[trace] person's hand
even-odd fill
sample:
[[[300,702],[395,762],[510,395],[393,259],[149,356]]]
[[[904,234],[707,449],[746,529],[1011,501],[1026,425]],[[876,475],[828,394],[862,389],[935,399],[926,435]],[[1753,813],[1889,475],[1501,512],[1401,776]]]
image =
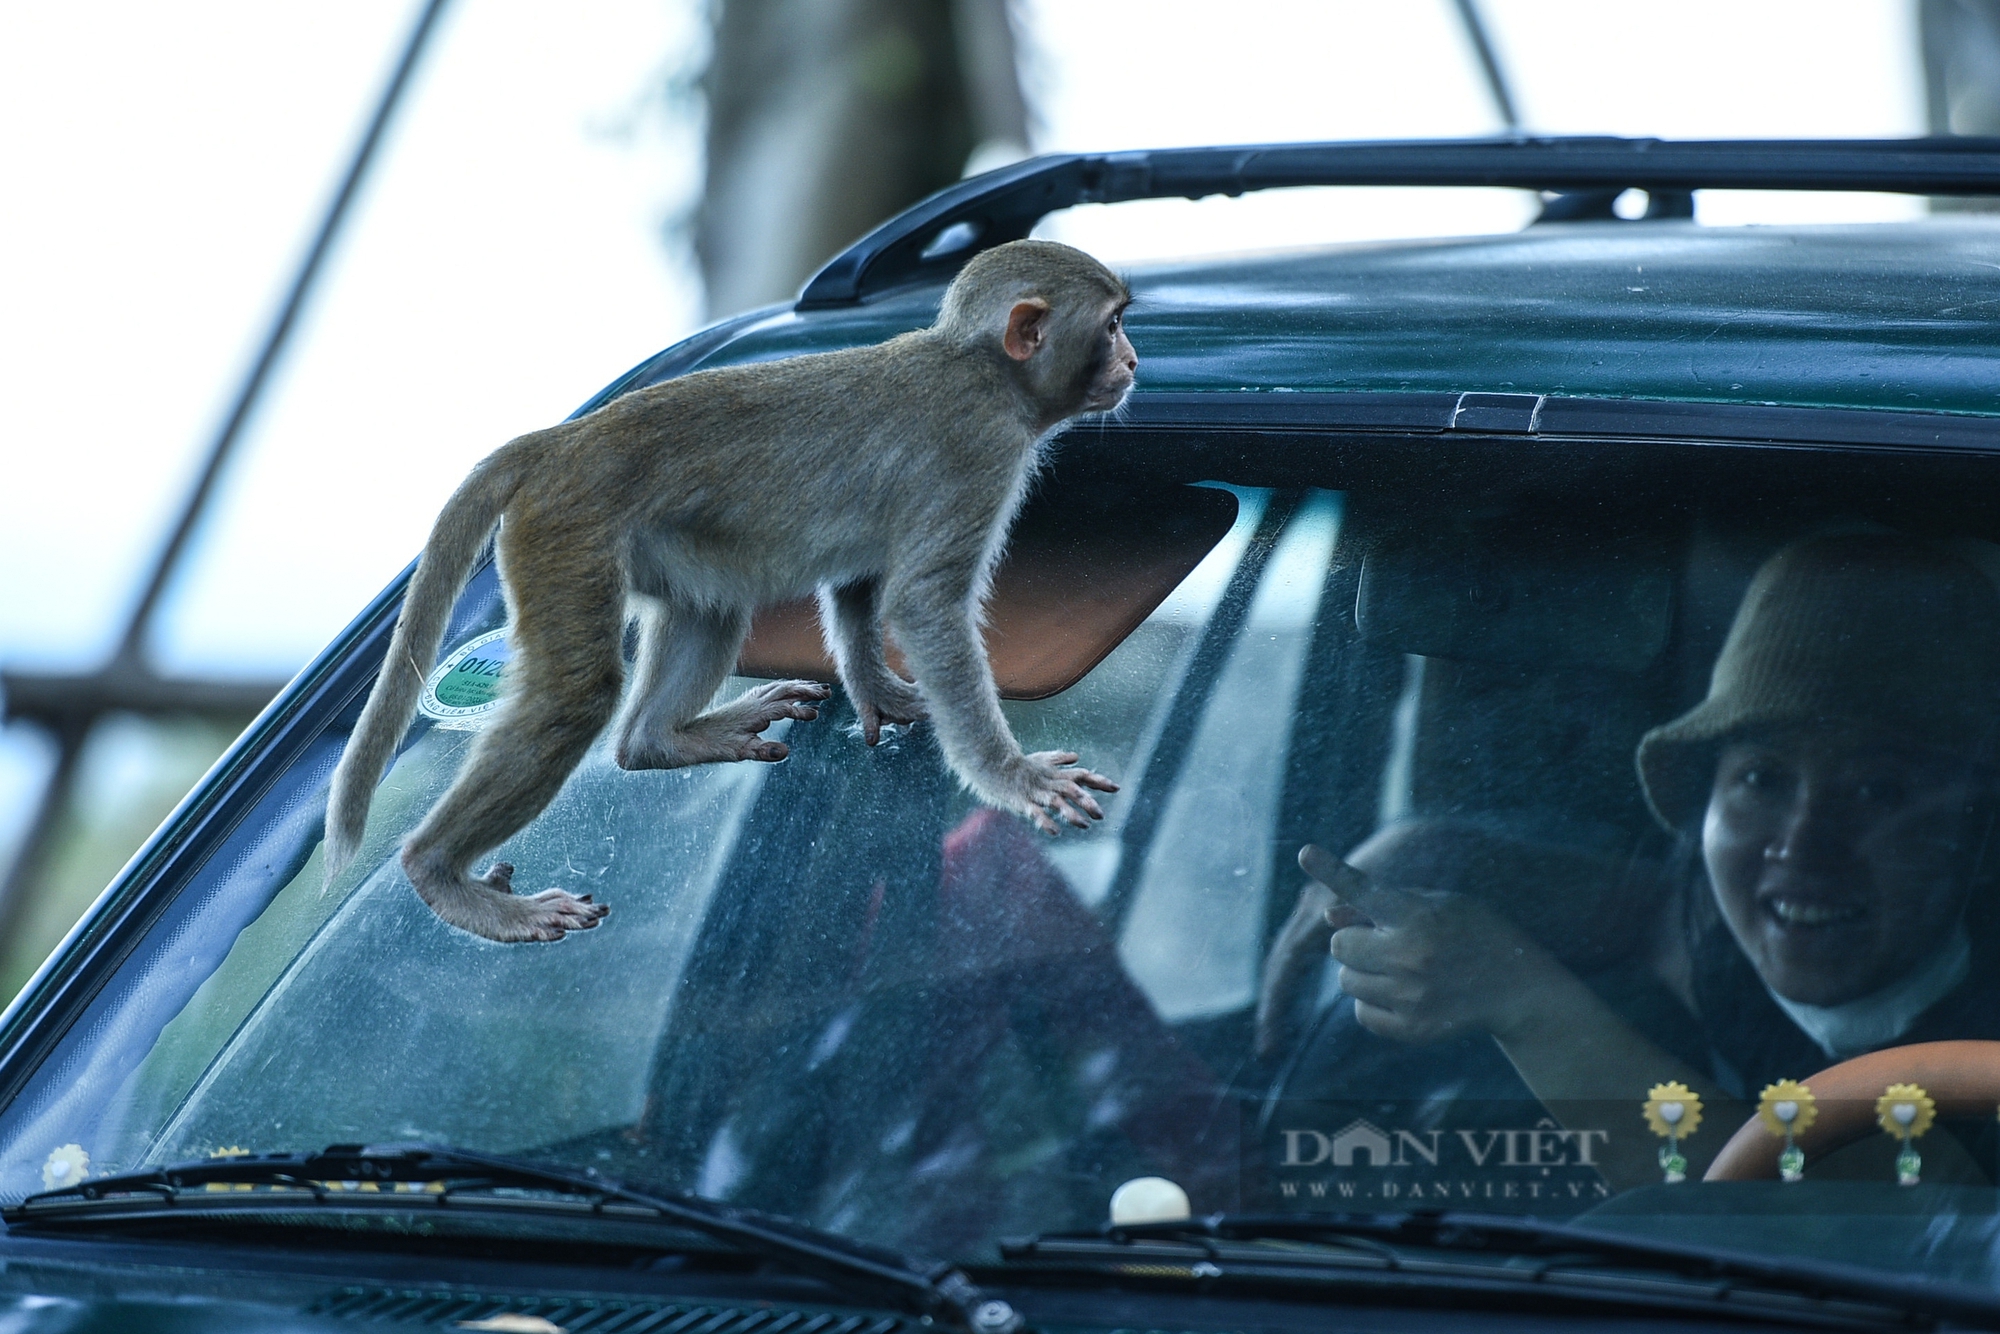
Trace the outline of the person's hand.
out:
[[[1525,1026],[1547,1016],[1553,994],[1568,974],[1554,958],[1505,918],[1478,901],[1459,894],[1397,889],[1378,885],[1320,847],[1308,844],[1299,854],[1300,866],[1335,895],[1336,904],[1327,911],[1331,954],[1340,965],[1340,988],[1355,1001],[1357,1021],[1374,1033],[1404,1042],[1428,1043],[1480,1030],[1505,1040]]]

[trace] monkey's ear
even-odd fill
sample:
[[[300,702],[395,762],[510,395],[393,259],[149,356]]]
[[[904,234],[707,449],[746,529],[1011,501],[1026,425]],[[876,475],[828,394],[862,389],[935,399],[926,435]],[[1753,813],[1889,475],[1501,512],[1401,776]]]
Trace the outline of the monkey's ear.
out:
[[[1021,362],[1028,360],[1039,348],[1044,340],[1047,320],[1051,310],[1050,304],[1039,298],[1029,298],[1016,303],[1010,311],[1003,339],[1004,350],[1011,359]]]

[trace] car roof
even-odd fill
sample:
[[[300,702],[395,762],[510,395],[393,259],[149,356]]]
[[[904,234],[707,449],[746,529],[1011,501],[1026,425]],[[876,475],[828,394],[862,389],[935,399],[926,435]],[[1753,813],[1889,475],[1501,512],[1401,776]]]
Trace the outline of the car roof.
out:
[[[2000,217],[1972,214],[1863,225],[1707,227],[1679,220],[1543,224],[1505,235],[1376,243],[1136,266],[1128,274],[1136,299],[1127,321],[1142,360],[1139,389],[1149,394],[1230,391],[1485,392],[2000,415]],[[931,322],[944,286],[927,282],[842,308],[779,311],[749,323],[697,361],[702,368],[870,343]]]

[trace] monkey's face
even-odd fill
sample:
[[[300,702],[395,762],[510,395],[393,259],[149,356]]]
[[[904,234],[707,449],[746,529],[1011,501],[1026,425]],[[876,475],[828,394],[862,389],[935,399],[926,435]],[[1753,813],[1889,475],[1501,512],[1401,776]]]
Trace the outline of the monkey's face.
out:
[[[1105,412],[1117,409],[1129,394],[1135,382],[1138,359],[1124,328],[1125,301],[1121,300],[1102,314],[1093,332],[1092,356],[1086,361],[1086,373],[1082,396],[1081,412]]]
[[[1124,329],[1124,314],[1130,299],[1121,284],[1114,293],[1099,290],[1087,304],[1076,300],[1059,305],[1036,295],[1017,300],[1008,312],[1001,342],[1005,355],[1017,364],[1023,381],[1043,414],[1045,428],[1080,414],[1111,411],[1120,406],[1133,387],[1138,360]]]

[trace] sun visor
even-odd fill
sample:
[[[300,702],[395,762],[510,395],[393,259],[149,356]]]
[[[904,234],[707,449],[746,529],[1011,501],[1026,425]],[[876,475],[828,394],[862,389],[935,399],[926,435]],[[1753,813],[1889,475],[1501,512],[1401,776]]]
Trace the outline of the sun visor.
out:
[[[1020,700],[1045,699],[1074,685],[1146,619],[1228,532],[1236,519],[1237,501],[1231,492],[1210,487],[1176,486],[1108,502],[1034,504],[1021,516],[994,579],[984,639],[1002,697]],[[799,677],[832,681],[835,674],[812,598],[768,606],[757,614],[736,668],[741,675],[766,678]],[[899,671],[909,673],[891,640],[888,660]]]
[[[1663,650],[1671,628],[1675,582],[1669,547],[1661,540],[1573,533],[1427,532],[1405,527],[1372,543],[1363,563],[1356,603],[1356,625],[1362,636],[1391,650],[1430,657],[1549,667],[1591,668],[1636,674],[1651,665]]]

